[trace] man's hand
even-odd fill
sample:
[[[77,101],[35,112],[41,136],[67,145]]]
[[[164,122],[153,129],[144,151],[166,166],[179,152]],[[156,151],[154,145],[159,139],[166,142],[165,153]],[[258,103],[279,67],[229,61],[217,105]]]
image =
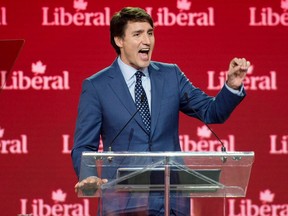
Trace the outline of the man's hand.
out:
[[[246,73],[251,63],[244,58],[234,58],[230,63],[228,73],[226,84],[231,88],[237,90],[240,88],[246,75]]]
[[[109,181],[106,179],[101,179],[95,176],[92,176],[85,179],[80,182],[77,183],[74,188],[75,188],[75,192],[78,193],[79,191],[83,192],[84,191],[97,191],[98,188],[103,184],[107,183]]]

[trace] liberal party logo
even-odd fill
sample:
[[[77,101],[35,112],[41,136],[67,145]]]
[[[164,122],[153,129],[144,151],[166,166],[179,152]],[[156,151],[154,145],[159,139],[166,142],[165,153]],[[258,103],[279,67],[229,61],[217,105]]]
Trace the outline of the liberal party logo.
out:
[[[111,15],[110,8],[106,7],[101,11],[87,11],[88,6],[88,2],[84,0],[73,0],[73,7],[75,11],[70,11],[63,7],[49,8],[51,7],[42,7],[42,25],[45,26],[73,26],[71,25],[78,26],[109,26],[110,24]]]
[[[286,203],[287,204],[274,203],[275,198],[276,194],[271,192],[270,188],[260,192],[259,195],[259,201],[261,202],[256,203],[256,201],[252,202],[254,201],[250,199],[228,199],[229,215],[230,216],[237,216],[241,215],[250,216],[267,216],[265,215],[274,216],[287,215],[288,204]]]
[[[180,135],[179,138],[181,147],[183,151],[197,151],[201,152],[214,151],[221,151],[222,145],[219,140],[215,137],[214,137],[212,133],[206,125],[201,126],[203,127],[197,127],[197,132],[198,140],[196,140],[190,139],[190,136],[186,134],[184,135]],[[222,142],[228,151],[235,151],[235,136],[233,135],[228,135],[228,139],[221,139]]]
[[[67,195],[61,188],[51,192],[51,201],[49,201],[42,199],[37,199],[29,200],[24,198],[20,200],[20,208],[21,214],[28,214],[32,213],[33,216],[40,216],[61,215],[69,215],[86,216],[90,216],[89,209],[89,200],[87,199],[81,199],[79,203],[69,203],[66,201],[67,197]]]
[[[205,10],[200,12],[199,11],[195,12],[192,12],[191,9],[192,5],[192,1],[186,0],[177,0],[176,3],[176,9],[178,9],[178,12],[177,10],[166,7],[162,7],[155,9],[152,7],[146,7],[145,10],[153,17],[155,26],[176,26],[174,25],[181,26],[215,26],[214,15],[214,9],[213,7],[209,7]]]
[[[69,75],[68,71],[62,71],[62,75],[47,76],[46,73],[47,69],[47,65],[43,64],[43,62],[39,60],[39,61],[32,63],[31,67],[31,71],[33,76],[29,76],[25,75],[23,71],[13,71],[11,77],[6,82],[6,78],[8,77],[7,71],[0,71],[0,82],[4,90],[26,90],[30,89],[39,90],[70,90],[69,81]]]
[[[258,76],[254,74],[255,70],[255,65],[251,65],[248,69],[247,74],[243,82],[244,85],[246,90],[256,90],[267,91],[277,90],[277,79],[276,75],[277,75],[276,71],[271,70],[268,75],[264,75]],[[222,71],[218,74],[214,71],[211,70],[207,72],[208,74],[208,87],[206,87],[210,90],[220,90],[223,86],[225,84],[228,71]]]
[[[288,135],[285,135],[279,136],[275,134],[271,135],[270,136],[270,152],[268,152],[272,155],[287,155],[288,153]]]
[[[27,135],[23,134],[21,134],[19,138],[15,138],[9,139],[4,136],[5,132],[5,129],[1,127],[0,128],[0,154],[4,155],[5,154],[26,154],[28,153]]]
[[[278,11],[271,7],[264,7],[260,9],[259,9],[255,7],[251,7],[249,8],[250,14],[250,21],[249,25],[252,26],[280,26],[280,25],[284,26],[288,26],[288,18],[287,20],[288,14],[288,0],[280,0],[280,7],[283,11],[278,10]]]

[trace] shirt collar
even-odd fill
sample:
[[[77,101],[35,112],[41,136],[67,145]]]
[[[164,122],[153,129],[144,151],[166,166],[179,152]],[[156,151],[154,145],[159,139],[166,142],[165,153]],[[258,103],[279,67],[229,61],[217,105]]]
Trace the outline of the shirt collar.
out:
[[[118,64],[123,75],[125,80],[128,81],[134,77],[134,75],[137,71],[136,69],[126,64],[121,60],[120,55],[117,60]],[[148,67],[145,68],[141,70],[144,73],[145,77],[149,77]]]

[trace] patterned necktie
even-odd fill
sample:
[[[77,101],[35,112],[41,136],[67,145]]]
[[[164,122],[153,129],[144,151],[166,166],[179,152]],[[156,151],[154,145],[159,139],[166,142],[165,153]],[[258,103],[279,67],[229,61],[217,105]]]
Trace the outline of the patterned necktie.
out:
[[[150,124],[151,120],[148,102],[146,94],[142,85],[142,82],[141,77],[144,76],[146,76],[142,73],[144,72],[138,71],[135,73],[136,77],[135,94],[135,101],[137,109],[138,109],[141,116],[144,124],[148,133],[150,133]]]

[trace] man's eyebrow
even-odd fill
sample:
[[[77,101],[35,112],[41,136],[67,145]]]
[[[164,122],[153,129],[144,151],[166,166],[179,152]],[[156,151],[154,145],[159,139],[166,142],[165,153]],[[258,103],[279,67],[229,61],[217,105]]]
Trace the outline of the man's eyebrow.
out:
[[[132,33],[140,33],[144,32],[144,30],[140,29],[138,30],[132,31]]]
[[[132,34],[137,33],[142,33],[146,31],[142,29],[140,29],[138,30],[132,31]],[[147,32],[152,32],[155,30],[152,28],[150,29],[148,29]]]

